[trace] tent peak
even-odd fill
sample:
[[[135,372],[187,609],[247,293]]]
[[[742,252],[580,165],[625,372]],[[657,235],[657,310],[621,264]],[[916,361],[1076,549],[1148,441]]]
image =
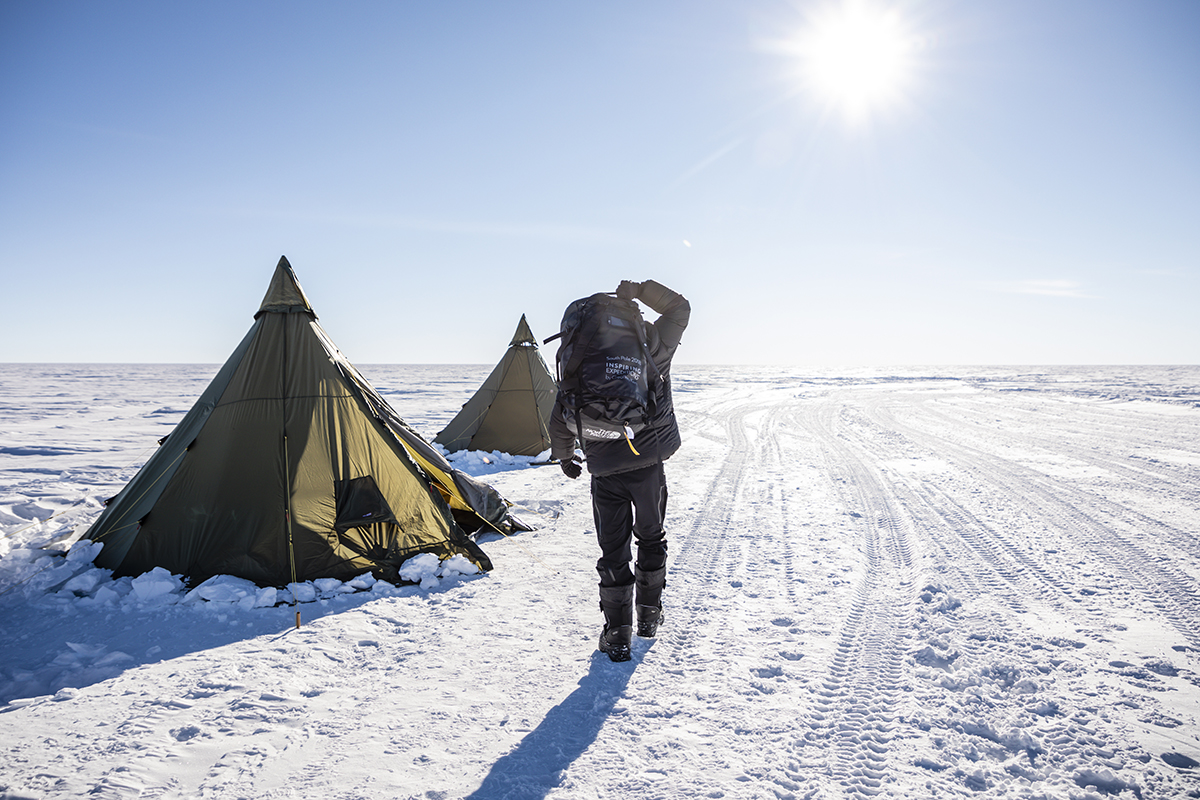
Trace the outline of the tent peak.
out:
[[[536,346],[537,342],[531,331],[524,314],[523,314],[519,322],[513,337],[509,345],[510,347],[518,345],[532,344]]]
[[[315,319],[316,315],[306,297],[286,256],[281,256],[264,299],[255,317],[267,312],[280,313],[307,313]]]

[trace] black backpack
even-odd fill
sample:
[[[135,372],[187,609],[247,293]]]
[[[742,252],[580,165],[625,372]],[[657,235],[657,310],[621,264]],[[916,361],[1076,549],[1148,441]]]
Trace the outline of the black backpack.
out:
[[[649,424],[654,414],[655,394],[661,376],[649,353],[645,322],[636,301],[620,299],[610,294],[598,293],[571,303],[565,312],[559,334],[546,339],[543,344],[562,338],[555,362],[559,389],[557,398],[565,420],[575,428],[579,441],[614,441],[624,438],[635,453],[633,441],[637,432]]]

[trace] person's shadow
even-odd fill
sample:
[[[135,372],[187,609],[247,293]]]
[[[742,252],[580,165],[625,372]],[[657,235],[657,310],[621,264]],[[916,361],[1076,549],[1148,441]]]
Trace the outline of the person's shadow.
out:
[[[635,653],[634,660],[626,664],[612,664],[606,655],[596,652],[592,657],[589,671],[578,683],[578,688],[547,713],[539,725],[526,736],[514,750],[498,760],[478,788],[463,800],[537,800],[546,796],[560,781],[561,775],[595,740],[601,727],[624,691],[643,653]]]

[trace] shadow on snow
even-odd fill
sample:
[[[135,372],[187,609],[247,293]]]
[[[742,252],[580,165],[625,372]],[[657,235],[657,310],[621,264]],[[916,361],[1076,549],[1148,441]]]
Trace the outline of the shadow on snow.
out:
[[[261,637],[280,638],[295,630],[295,612],[300,611],[303,625],[359,609],[380,599],[439,595],[483,576],[457,576],[427,590],[415,585],[398,586],[383,596],[369,591],[338,595],[309,603],[246,609],[234,604],[203,601],[131,608],[66,604],[60,607],[30,601],[18,593],[0,600],[0,714],[28,704],[13,701],[45,698],[63,688],[81,689],[116,677],[132,669]]]
[[[636,665],[644,654],[638,655],[629,664],[612,664],[606,655],[596,652],[591,659],[589,672],[581,678],[576,689],[560,703],[548,712],[539,725],[526,736],[515,749],[497,761],[479,787],[464,800],[536,800],[544,797],[561,782],[562,774],[596,739],[602,726],[611,714],[618,700],[624,693]]]

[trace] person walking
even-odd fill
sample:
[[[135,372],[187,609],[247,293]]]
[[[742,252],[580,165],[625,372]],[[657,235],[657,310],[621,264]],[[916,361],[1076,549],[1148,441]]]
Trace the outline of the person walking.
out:
[[[654,637],[663,619],[661,596],[665,585],[667,545],[663,524],[668,496],[664,462],[679,449],[681,438],[671,395],[670,365],[690,319],[690,304],[682,295],[653,280],[638,282],[625,280],[616,288],[617,298],[639,301],[660,315],[656,321],[645,323],[648,351],[660,378],[651,387],[654,397],[653,412],[645,427],[636,433],[635,444],[622,438],[581,442],[591,480],[593,514],[601,554],[598,562],[600,606],[605,620],[598,647],[613,661],[629,660],[635,604],[638,636]],[[576,453],[576,432],[564,417],[562,388],[550,419],[551,454],[567,477],[577,479],[582,473],[582,463]],[[637,545],[637,560],[630,569],[633,542]]]

